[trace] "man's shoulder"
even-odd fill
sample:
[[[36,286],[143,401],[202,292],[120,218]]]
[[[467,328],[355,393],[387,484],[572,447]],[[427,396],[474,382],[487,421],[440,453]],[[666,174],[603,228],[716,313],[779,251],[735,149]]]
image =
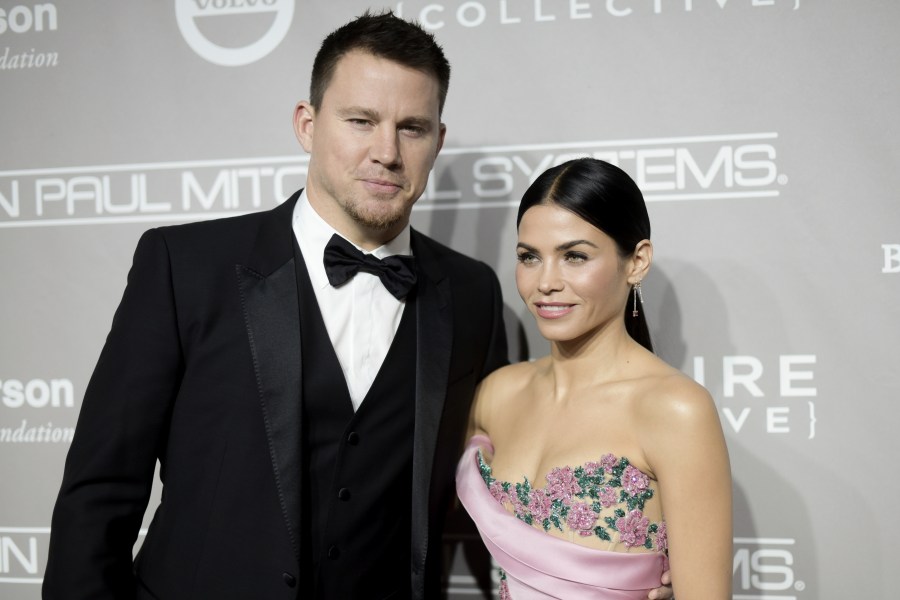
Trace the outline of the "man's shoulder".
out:
[[[179,244],[221,244],[234,246],[254,241],[259,234],[276,234],[280,231],[290,231],[293,210],[299,191],[283,203],[273,208],[225,217],[174,225],[163,226],[153,230],[169,242]],[[260,230],[268,226],[268,231]]]
[[[232,216],[159,227],[157,229],[165,238],[193,238],[211,236],[219,236],[244,232],[251,232],[256,230],[262,220],[272,213],[271,210],[248,213]]]

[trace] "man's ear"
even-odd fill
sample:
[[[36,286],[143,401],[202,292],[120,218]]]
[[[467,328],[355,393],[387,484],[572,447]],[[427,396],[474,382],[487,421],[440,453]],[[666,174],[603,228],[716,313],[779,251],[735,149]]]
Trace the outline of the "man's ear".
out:
[[[315,110],[308,101],[301,101],[296,104],[293,116],[293,125],[296,136],[301,145],[307,153],[311,153],[313,144],[313,135],[315,115]]]
[[[441,150],[443,146],[445,138],[446,132],[446,125],[442,121],[439,125],[439,136],[435,155],[435,159]]]
[[[637,243],[631,257],[629,259],[628,283],[632,284],[639,283],[648,273],[652,262],[653,252],[653,247],[650,239],[644,239]]]

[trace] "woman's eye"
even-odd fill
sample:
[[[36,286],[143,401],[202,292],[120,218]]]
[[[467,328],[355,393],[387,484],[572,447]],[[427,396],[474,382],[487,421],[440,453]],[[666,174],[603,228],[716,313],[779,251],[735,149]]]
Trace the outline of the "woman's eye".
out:
[[[520,263],[527,264],[531,264],[537,261],[537,257],[532,253],[525,252],[517,254],[517,259]]]
[[[580,263],[586,261],[588,257],[584,254],[577,252],[568,252],[564,258],[568,262]]]

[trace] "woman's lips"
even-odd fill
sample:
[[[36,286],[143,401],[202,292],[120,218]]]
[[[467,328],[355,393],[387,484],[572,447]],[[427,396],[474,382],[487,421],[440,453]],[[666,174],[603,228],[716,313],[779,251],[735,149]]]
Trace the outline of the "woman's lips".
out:
[[[535,303],[538,316],[547,319],[555,319],[560,318],[572,312],[574,308],[574,304],[556,303]]]

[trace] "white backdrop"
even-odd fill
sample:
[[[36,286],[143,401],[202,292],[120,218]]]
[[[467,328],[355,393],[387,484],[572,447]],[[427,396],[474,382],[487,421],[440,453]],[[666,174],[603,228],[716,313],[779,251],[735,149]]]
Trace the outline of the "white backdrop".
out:
[[[588,154],[618,163],[638,181],[648,199],[657,261],[645,287],[645,304],[660,356],[704,383],[719,403],[735,479],[734,599],[812,599],[883,598],[897,587],[897,480],[898,375],[896,342],[900,329],[900,118],[900,3],[892,1],[788,0],[410,0],[384,4],[434,30],[454,68],[445,114],[447,142],[413,218],[415,227],[494,266],[503,284],[514,353],[538,357],[546,350],[513,288],[514,206],[534,175],[571,156]],[[272,207],[304,183],[306,160],[290,129],[292,106],[307,95],[312,58],[324,34],[371,6],[361,1],[247,0],[172,0],[160,2],[0,0],[0,572],[0,598],[38,599],[49,534],[50,514],[84,390],[118,302],[137,237],[148,227]],[[470,543],[455,546],[450,597],[477,597],[489,578]]]

